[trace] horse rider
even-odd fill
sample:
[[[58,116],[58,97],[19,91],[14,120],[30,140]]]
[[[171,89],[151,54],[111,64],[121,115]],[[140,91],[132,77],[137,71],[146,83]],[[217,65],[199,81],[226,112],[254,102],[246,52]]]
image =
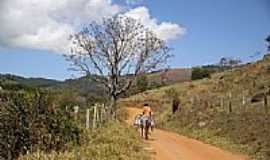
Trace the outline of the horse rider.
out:
[[[142,117],[143,117],[145,125],[147,124],[145,123],[149,123],[146,125],[150,125],[148,126],[152,128],[151,129],[153,132],[154,123],[153,116],[153,112],[150,106],[146,103],[147,104],[144,104],[142,113]]]

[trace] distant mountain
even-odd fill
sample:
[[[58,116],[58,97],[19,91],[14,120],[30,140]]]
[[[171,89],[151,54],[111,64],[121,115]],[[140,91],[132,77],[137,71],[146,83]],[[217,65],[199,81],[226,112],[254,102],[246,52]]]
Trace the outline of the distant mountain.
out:
[[[0,74],[0,86],[7,85],[22,85],[28,87],[48,88],[63,89],[70,89],[78,91],[83,94],[86,94],[90,92],[97,94],[103,94],[104,92],[102,85],[92,80],[88,77],[82,77],[74,79],[68,79],[64,81],[60,81],[51,79],[41,78],[27,78],[20,76],[8,74]],[[149,83],[154,83],[162,85],[165,85],[174,83],[178,82],[189,81],[191,78],[191,69],[185,69],[180,68],[176,69],[171,69],[158,71],[150,73],[147,74],[147,76]]]
[[[7,74],[0,74],[0,80],[3,84],[3,82],[10,83],[17,83],[28,86],[35,87],[49,87],[58,85],[62,83],[63,82],[51,79],[39,78],[27,78],[15,75]]]
[[[97,84],[96,82],[92,81],[88,78],[84,77],[82,77],[75,79],[68,79],[64,81],[60,81],[51,79],[41,78],[27,78],[20,76],[8,74],[0,74],[0,87],[1,85],[3,89],[5,86],[9,88],[13,88],[18,89],[23,87],[21,86],[28,87],[38,88],[65,89],[70,89],[78,91],[82,93],[85,93],[89,91],[95,92],[99,92],[99,94],[102,90],[102,89],[101,85]]]

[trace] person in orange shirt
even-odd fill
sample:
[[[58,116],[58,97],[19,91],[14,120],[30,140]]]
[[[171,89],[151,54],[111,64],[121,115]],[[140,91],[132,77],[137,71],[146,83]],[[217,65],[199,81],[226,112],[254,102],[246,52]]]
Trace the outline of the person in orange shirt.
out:
[[[152,114],[152,110],[150,106],[148,104],[144,104],[143,108],[143,112],[142,113],[144,117],[151,118]]]
[[[143,109],[142,116],[144,119],[144,123],[149,123],[149,126],[153,132],[154,127],[154,123],[153,112],[150,106],[146,103],[145,105],[144,103]]]

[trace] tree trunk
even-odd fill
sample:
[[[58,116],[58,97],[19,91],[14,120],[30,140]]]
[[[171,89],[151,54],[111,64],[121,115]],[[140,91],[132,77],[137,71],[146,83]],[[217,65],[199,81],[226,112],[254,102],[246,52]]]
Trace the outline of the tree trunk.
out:
[[[110,118],[113,119],[113,118],[116,119],[116,107],[117,97],[113,95],[112,95],[110,99]]]

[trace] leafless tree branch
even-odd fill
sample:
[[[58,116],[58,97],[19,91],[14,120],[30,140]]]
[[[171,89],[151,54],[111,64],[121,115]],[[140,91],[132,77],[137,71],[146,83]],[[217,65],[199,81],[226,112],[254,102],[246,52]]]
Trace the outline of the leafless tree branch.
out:
[[[72,71],[79,71],[91,76],[94,80],[103,84],[107,88],[109,95],[114,103],[120,95],[128,90],[138,75],[147,72],[160,69],[167,61],[170,57],[169,50],[165,42],[157,37],[154,32],[144,26],[136,20],[122,15],[117,15],[117,16],[106,18],[100,23],[95,22],[90,24],[80,32],[71,36],[73,47],[71,47],[71,54],[66,55],[68,61],[72,62]]]

